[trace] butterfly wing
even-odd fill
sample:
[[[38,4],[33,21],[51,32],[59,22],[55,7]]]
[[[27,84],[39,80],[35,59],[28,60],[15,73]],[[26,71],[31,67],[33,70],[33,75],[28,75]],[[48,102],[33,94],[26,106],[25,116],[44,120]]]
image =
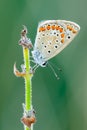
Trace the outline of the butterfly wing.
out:
[[[70,21],[60,20],[49,20],[41,22],[38,26],[36,38],[34,48],[34,50],[39,50],[39,51],[41,54],[45,62],[46,61],[50,59],[56,55],[64,49],[75,37],[78,33],[80,29],[79,25],[78,25],[75,23]]]

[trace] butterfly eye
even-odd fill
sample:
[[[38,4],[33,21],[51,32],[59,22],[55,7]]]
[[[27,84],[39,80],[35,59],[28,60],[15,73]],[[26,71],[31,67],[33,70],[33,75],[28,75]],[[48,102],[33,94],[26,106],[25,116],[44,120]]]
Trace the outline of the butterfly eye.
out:
[[[43,63],[42,66],[45,67],[46,67],[47,63],[47,61]]]

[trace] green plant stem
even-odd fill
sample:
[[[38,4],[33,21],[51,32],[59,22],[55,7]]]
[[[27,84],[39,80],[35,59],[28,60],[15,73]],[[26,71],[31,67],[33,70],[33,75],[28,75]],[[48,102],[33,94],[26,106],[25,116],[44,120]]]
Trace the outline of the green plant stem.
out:
[[[25,83],[25,100],[26,110],[30,110],[32,106],[32,88],[31,79],[31,75],[29,74],[30,70],[30,60],[29,49],[24,47],[23,48],[23,53],[24,59],[24,63],[26,70]],[[25,130],[30,130],[30,128],[25,127]]]

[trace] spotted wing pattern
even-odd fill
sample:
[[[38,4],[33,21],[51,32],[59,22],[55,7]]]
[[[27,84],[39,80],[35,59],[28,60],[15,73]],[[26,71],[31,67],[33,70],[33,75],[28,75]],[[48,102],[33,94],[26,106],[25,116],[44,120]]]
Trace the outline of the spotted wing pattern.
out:
[[[64,49],[74,38],[78,33],[80,29],[79,25],[76,24],[76,23],[68,21],[62,20],[47,20],[49,21],[44,21],[39,24],[38,26],[36,38],[34,48],[35,50],[39,50],[39,51],[42,55],[44,60],[46,61],[50,59],[56,55]]]

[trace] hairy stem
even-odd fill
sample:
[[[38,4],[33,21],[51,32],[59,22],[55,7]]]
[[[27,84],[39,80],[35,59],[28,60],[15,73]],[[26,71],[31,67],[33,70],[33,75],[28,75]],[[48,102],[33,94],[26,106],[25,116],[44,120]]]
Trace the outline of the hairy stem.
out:
[[[29,53],[29,49],[25,47],[23,47],[23,53],[24,59],[24,63],[26,70],[25,83],[25,102],[26,110],[30,110],[32,106],[32,88],[31,79],[31,75],[29,74],[30,70],[30,60],[29,55],[30,57]],[[29,128],[25,127],[25,130],[31,130]]]

